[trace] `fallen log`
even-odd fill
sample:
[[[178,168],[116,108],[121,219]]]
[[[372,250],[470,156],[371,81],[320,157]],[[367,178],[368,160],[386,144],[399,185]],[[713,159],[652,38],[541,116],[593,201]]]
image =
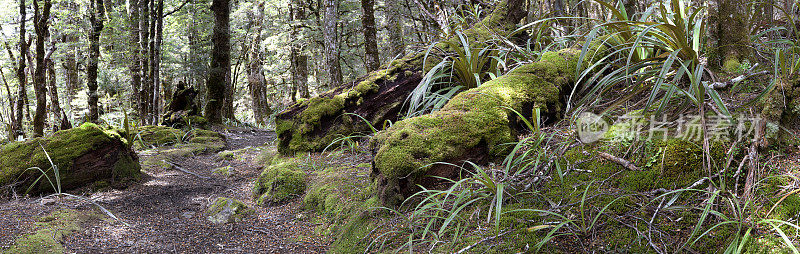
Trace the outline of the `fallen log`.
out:
[[[94,124],[88,123],[72,129],[56,132],[52,137],[38,138],[23,142],[13,142],[0,147],[0,186],[14,185],[16,191],[25,191],[29,190],[33,193],[56,192],[51,184],[56,185],[55,171],[57,167],[61,190],[67,190],[81,187],[100,180],[120,181],[138,177],[141,168],[138,161],[138,157],[118,130],[105,130]],[[46,172],[47,177],[42,177],[42,171]]]
[[[330,145],[335,139],[371,129],[359,116],[364,118],[371,125],[379,129],[389,122],[396,122],[400,116],[400,111],[405,100],[421,81],[424,73],[423,66],[429,68],[437,63],[430,63],[436,56],[427,59],[428,63],[422,63],[426,61],[424,53],[417,53],[392,62],[378,71],[371,73],[348,86],[332,90],[317,97],[297,103],[276,116],[276,132],[279,140],[278,149],[281,154],[291,154],[296,152],[321,151]],[[509,0],[499,3],[493,12],[464,33],[475,46],[480,45],[498,36],[505,36],[516,28],[516,23],[526,15],[523,7],[525,0]],[[437,47],[446,52],[452,51],[446,43],[440,43]],[[459,45],[458,38],[451,38],[452,44]]]
[[[461,171],[456,167],[432,163],[445,162],[460,165],[467,161],[479,164],[487,162],[494,157],[499,157],[506,150],[502,144],[515,141],[523,125],[517,114],[510,109],[521,113],[527,118],[531,117],[534,108],[539,108],[546,119],[557,120],[564,109],[564,93],[575,85],[577,64],[579,60],[580,50],[566,49],[558,52],[546,52],[539,61],[522,66],[507,74],[480,86],[463,92],[452,99],[440,110],[430,114],[399,121],[386,130],[378,133],[371,142],[374,158],[372,175],[377,187],[376,194],[383,204],[390,206],[397,204],[418,190],[417,185],[429,186],[438,182],[436,177],[457,178]]]

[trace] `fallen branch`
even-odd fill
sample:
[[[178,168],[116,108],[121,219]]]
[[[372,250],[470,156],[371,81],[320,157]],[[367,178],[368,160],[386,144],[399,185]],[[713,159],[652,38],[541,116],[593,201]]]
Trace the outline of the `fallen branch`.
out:
[[[171,165],[173,168],[178,169],[178,170],[188,174],[193,175],[200,178],[205,179],[210,179],[210,177],[203,176],[196,173],[190,171],[186,169],[175,163],[164,160],[161,160],[164,162]]]
[[[603,158],[618,164],[630,170],[634,170],[635,171],[640,169],[635,165],[629,161],[604,152],[599,152],[598,155]]]
[[[735,84],[737,84],[750,78],[755,77],[753,76],[765,75],[771,73],[768,71],[762,71],[760,72],[750,73],[738,76],[726,82],[714,82],[708,86],[712,89],[723,89]]]

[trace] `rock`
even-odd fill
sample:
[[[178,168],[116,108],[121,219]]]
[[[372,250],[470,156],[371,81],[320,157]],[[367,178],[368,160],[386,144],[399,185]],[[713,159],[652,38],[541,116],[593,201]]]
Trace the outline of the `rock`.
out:
[[[207,121],[201,116],[200,107],[200,103],[196,100],[198,93],[192,86],[187,88],[183,82],[179,82],[165,113],[162,117],[162,124],[168,126],[177,128],[182,127],[191,127],[191,126],[203,128],[207,125]]]
[[[279,203],[286,201],[294,197],[297,197],[303,194],[306,188],[305,173],[299,167],[299,162],[295,160],[291,160],[284,162],[280,162],[266,167],[257,180],[253,188],[253,195],[258,205],[265,205]]]
[[[120,182],[127,179],[137,179],[141,168],[138,157],[130,147],[121,130],[111,129],[104,129],[94,124],[86,123],[77,128],[57,132],[50,137],[32,139],[25,142],[13,142],[0,147],[0,186],[13,184],[18,190],[24,191],[29,190],[34,193],[54,192],[55,190],[47,178],[39,179],[42,173],[38,168],[46,172],[48,177],[55,184],[55,169],[58,169],[61,190],[68,190],[85,186],[97,181],[106,180],[113,182]]]
[[[255,211],[242,202],[234,199],[220,197],[216,199],[214,203],[209,208],[206,213],[209,221],[215,224],[221,224],[238,222],[255,213]]]

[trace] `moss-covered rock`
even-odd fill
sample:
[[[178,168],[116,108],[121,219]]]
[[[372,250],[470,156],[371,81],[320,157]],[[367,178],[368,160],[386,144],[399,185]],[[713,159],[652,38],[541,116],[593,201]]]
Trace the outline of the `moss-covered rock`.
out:
[[[335,240],[331,247],[331,253],[350,253],[354,251],[361,252],[370,241],[363,239],[374,227],[376,222],[372,220],[370,208],[380,206],[376,198],[372,197],[371,184],[369,177],[370,166],[333,166],[312,174],[308,189],[303,199],[303,208],[314,211],[323,217],[323,223],[316,229],[317,233],[334,236]]]
[[[254,214],[256,212],[241,201],[233,199],[219,197],[210,206],[206,212],[207,218],[211,223],[217,224],[232,223],[242,221],[247,217]]]
[[[775,88],[767,94],[761,104],[762,107],[761,116],[765,122],[759,127],[765,139],[762,144],[764,147],[783,143],[789,141],[797,143],[797,137],[793,134],[785,130],[787,129],[796,131],[800,130],[800,75],[787,78],[781,78],[776,84]]]
[[[373,139],[374,165],[379,188],[377,192],[383,203],[389,205],[396,204],[413,191],[414,186],[421,183],[429,175],[445,177],[458,176],[453,167],[440,166],[430,167],[431,163],[448,162],[459,164],[466,160],[478,163],[485,162],[493,156],[502,154],[503,149],[499,145],[516,140],[517,129],[522,126],[521,121],[511,109],[530,117],[534,108],[539,108],[544,115],[549,116],[551,120],[558,118],[563,108],[562,91],[576,82],[576,68],[579,58],[579,50],[568,49],[557,52],[545,53],[540,61],[522,66],[507,74],[473,89],[465,91],[451,99],[442,109],[431,114],[407,119],[396,123],[388,129],[377,134]]]
[[[97,218],[96,213],[88,213],[84,211],[70,210],[59,210],[51,213],[38,219],[34,226],[35,232],[18,237],[14,245],[4,250],[3,253],[14,254],[63,253],[66,251],[64,247],[61,243],[63,237],[73,233],[81,229],[81,224],[92,218]]]
[[[96,181],[108,179],[114,181],[118,181],[138,177],[141,169],[136,153],[129,149],[128,141],[123,138],[119,130],[111,129],[104,129],[94,124],[86,123],[77,128],[57,132],[53,136],[44,138],[37,138],[24,142],[13,142],[0,147],[0,186],[16,183],[18,187],[24,190],[29,187],[35,192],[51,192],[55,191],[49,182],[44,178],[33,184],[42,174],[37,168],[47,172],[48,177],[55,183],[55,171],[57,167],[60,178],[61,190],[67,190],[77,188]]]
[[[253,195],[258,205],[265,205],[283,202],[295,197],[302,195],[306,188],[305,173],[299,166],[299,162],[294,160],[290,160],[285,162],[276,163],[265,168],[256,181],[253,188]]]

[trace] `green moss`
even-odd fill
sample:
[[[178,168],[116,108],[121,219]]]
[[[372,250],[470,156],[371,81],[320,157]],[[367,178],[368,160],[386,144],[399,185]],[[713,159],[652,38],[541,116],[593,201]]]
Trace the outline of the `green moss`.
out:
[[[375,222],[372,218],[371,207],[379,206],[377,198],[371,197],[371,183],[369,179],[369,167],[334,166],[313,173],[307,193],[303,199],[303,209],[314,211],[324,218],[324,223],[317,228],[317,230],[335,236],[336,241],[332,244],[331,253],[347,253],[358,252],[364,249],[369,242],[362,239],[375,227]]]
[[[96,150],[110,146],[119,146],[119,150],[125,150],[127,146],[127,141],[123,139],[117,130],[111,129],[104,129],[94,124],[86,123],[77,128],[57,132],[50,137],[33,139],[25,142],[15,142],[4,145],[0,149],[0,185],[6,185],[16,181],[25,181],[21,186],[28,187],[40,173],[36,170],[29,170],[29,168],[37,167],[47,171],[51,179],[55,177],[52,170],[48,170],[54,165],[58,167],[62,185],[65,189],[78,187],[84,184],[105,178],[120,180],[131,177],[137,177],[140,172],[140,165],[132,152],[122,152],[116,153],[117,158],[109,172],[100,172],[90,177],[73,170],[73,163],[75,159]],[[46,192],[53,191],[50,184],[40,181],[34,190]],[[47,154],[42,150],[46,150]]]
[[[207,219],[213,223],[218,224],[237,222],[244,220],[248,216],[255,214],[255,211],[242,202],[238,200],[228,198],[218,197],[211,205],[206,212],[208,216]]]
[[[222,159],[225,160],[233,160],[235,156],[235,153],[232,151],[223,151],[219,153],[218,152],[217,156]]]
[[[91,212],[72,210],[62,210],[53,212],[46,216],[41,217],[34,225],[35,232],[20,236],[14,244],[2,253],[24,253],[28,254],[41,253],[63,253],[66,251],[61,243],[64,236],[71,234],[81,229],[81,224],[92,218],[96,218],[98,216]]]
[[[531,112],[531,108],[541,108],[542,114],[557,117],[563,108],[560,95],[562,87],[570,85],[575,81],[575,70],[578,58],[578,52],[574,50],[563,50],[558,52],[549,52],[544,54],[541,61],[522,66],[507,74],[473,89],[468,90],[455,96],[440,110],[430,114],[403,120],[396,123],[388,129],[377,134],[372,143],[377,153],[374,159],[376,169],[387,179],[390,185],[397,184],[397,178],[407,179],[412,187],[426,173],[428,164],[439,162],[458,162],[467,151],[485,150],[492,156],[500,155],[503,151],[499,145],[516,140],[517,133],[510,127],[521,124],[515,114],[505,107],[509,107],[519,112]],[[394,193],[380,193],[384,202],[395,202]],[[390,187],[386,190],[396,190]]]
[[[306,188],[305,173],[298,167],[298,163],[290,161],[276,164],[266,167],[257,180],[253,188],[253,194],[258,205],[265,205],[283,202],[289,199],[303,194]]]
[[[211,172],[214,174],[216,174],[228,177],[229,176],[232,174],[232,167],[230,166],[226,166],[222,167],[216,168]]]
[[[163,146],[177,144],[181,143],[184,135],[183,130],[160,126],[143,126],[136,129],[134,134],[139,134],[135,139],[135,147],[140,149],[152,146]]]
[[[368,126],[361,120],[344,114],[346,107],[363,103],[365,97],[378,92],[381,83],[392,80],[410,70],[417,72],[421,69],[421,53],[404,58],[396,60],[386,66],[386,68],[369,74],[361,80],[353,87],[336,94],[337,90],[332,91],[299,103],[294,107],[300,107],[302,111],[289,119],[284,119],[279,116],[276,120],[276,132],[279,138],[279,144],[278,149],[282,154],[289,155],[297,152],[320,151],[324,149],[337,138],[349,135],[356,132],[369,130]],[[367,119],[375,126],[383,126],[383,121],[392,119],[382,119],[386,115],[376,114],[376,119]],[[322,126],[323,121],[337,120],[335,127]],[[400,104],[391,104],[387,108],[396,108]],[[388,109],[374,109],[378,111]]]

